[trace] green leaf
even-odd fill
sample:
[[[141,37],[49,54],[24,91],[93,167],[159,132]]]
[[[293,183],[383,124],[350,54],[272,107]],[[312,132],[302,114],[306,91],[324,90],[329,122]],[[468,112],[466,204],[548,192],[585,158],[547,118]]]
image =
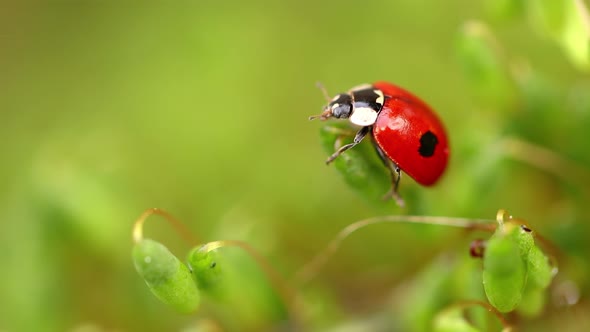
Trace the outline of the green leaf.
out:
[[[197,247],[190,251],[188,258],[188,265],[200,290],[206,290],[218,285],[222,277],[222,268],[219,259],[219,253],[215,250],[207,251],[203,250],[203,247]]]
[[[434,332],[476,332],[480,331],[480,330],[471,325],[465,318],[462,312],[461,308],[451,308],[453,309],[448,309],[441,312],[435,317],[434,322]]]
[[[154,295],[162,301],[181,313],[192,313],[197,309],[200,301],[200,294],[188,268],[181,262],[163,245],[158,242],[148,239],[145,239],[135,244],[132,255],[135,267],[140,276],[144,279],[146,283]]]
[[[483,260],[483,280],[485,293],[490,303],[501,312],[508,312],[513,310],[520,302],[526,281],[526,265],[522,257],[519,249],[519,245],[512,234],[513,230],[506,234],[504,232],[503,227],[500,227],[488,242]]]
[[[381,201],[390,188],[391,184],[391,179],[383,163],[379,160],[376,152],[369,142],[364,142],[342,154],[332,162],[330,166],[335,167],[349,186],[363,196],[371,201]],[[332,122],[321,127],[320,134],[322,145],[329,156],[336,151],[338,147],[351,142],[355,134],[354,129],[350,128],[346,122]]]

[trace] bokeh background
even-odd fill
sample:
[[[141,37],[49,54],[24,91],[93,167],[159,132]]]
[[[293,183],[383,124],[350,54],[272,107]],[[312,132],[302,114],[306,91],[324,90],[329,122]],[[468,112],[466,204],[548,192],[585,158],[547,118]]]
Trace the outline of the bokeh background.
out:
[[[544,314],[515,319],[524,331],[583,330],[590,325],[588,317],[589,271],[590,91],[587,24],[569,6],[539,10],[528,1],[276,1],[225,1],[127,2],[105,1],[2,2],[0,6],[0,258],[0,331],[214,331],[216,325],[229,330],[261,330],[285,319],[265,281],[246,255],[234,257],[244,275],[242,302],[226,307],[204,299],[201,311],[189,316],[179,315],[154,298],[135,271],[130,258],[132,222],[147,208],[159,207],[179,218],[202,242],[220,239],[243,239],[261,252],[288,279],[345,225],[375,215],[412,214],[493,219],[500,207],[521,218],[560,248],[560,272],[548,294]],[[456,271],[477,277],[481,262],[468,259],[468,245],[475,235],[454,229],[408,225],[381,225],[356,233],[308,285],[297,290],[304,300],[311,329],[347,331],[377,330],[428,331],[433,316],[448,304],[473,296],[483,298],[481,285],[471,287],[477,295],[461,293],[468,283],[445,284]],[[408,204],[405,210],[351,188],[334,167],[324,166],[325,154],[318,135],[322,123],[308,121],[307,116],[319,113],[325,101],[315,84],[320,80],[332,94],[377,79],[407,87],[432,105],[446,124],[451,142],[451,161],[446,175],[434,188],[422,188],[405,176],[400,189]],[[166,223],[156,217],[147,223],[145,233],[165,244],[181,258],[190,249]],[[561,294],[566,291],[574,299],[564,304]]]

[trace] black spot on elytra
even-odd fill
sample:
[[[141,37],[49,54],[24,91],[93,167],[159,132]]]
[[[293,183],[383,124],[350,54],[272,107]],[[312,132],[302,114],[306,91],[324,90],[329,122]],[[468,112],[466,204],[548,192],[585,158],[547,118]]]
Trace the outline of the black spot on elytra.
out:
[[[216,262],[212,262],[210,265],[210,268],[215,268],[216,266]]]
[[[420,139],[420,146],[418,150],[421,156],[426,157],[430,157],[434,154],[437,143],[438,145],[438,140],[435,134],[434,134],[430,131],[428,131],[422,135]]]

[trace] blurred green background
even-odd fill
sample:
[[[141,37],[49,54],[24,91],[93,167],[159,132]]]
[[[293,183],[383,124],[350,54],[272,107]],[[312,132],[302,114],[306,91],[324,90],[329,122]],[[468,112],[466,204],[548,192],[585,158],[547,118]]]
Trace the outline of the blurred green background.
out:
[[[561,248],[560,272],[548,297],[546,315],[521,320],[523,330],[537,331],[568,327],[587,328],[590,323],[580,312],[588,312],[590,232],[588,206],[590,178],[590,81],[585,61],[570,57],[573,51],[544,29],[536,15],[508,1],[262,1],[238,1],[117,2],[105,1],[3,2],[0,7],[0,198],[2,266],[0,276],[0,330],[13,331],[197,331],[210,318],[226,329],[258,330],[280,320],[283,313],[263,308],[265,300],[246,303],[252,313],[231,317],[203,302],[203,309],[191,316],[179,315],[156,300],[136,273],[130,259],[132,222],[147,208],[160,207],[184,222],[200,240],[241,239],[259,249],[284,276],[290,277],[345,225],[370,216],[403,213],[493,219],[497,210],[504,207]],[[313,329],[346,331],[369,330],[426,330],[435,311],[462,298],[457,293],[437,293],[437,279],[461,269],[478,272],[479,262],[466,259],[472,234],[437,227],[381,225],[354,234],[308,287],[300,289]],[[331,94],[377,79],[390,81],[412,90],[434,107],[446,124],[451,142],[451,161],[446,175],[435,188],[422,188],[405,176],[400,187],[409,208],[402,210],[392,202],[377,201],[351,189],[333,167],[327,167],[318,134],[321,123],[308,121],[307,116],[319,113],[325,101],[314,83],[321,81]],[[155,218],[146,224],[146,235],[160,240],[181,258],[189,249],[165,222]],[[565,282],[579,298],[570,306],[561,306],[559,291]],[[265,284],[248,257],[237,255],[243,269]],[[535,144],[543,153],[513,141]],[[558,12],[557,27],[566,20]],[[573,45],[588,50],[574,38]]]

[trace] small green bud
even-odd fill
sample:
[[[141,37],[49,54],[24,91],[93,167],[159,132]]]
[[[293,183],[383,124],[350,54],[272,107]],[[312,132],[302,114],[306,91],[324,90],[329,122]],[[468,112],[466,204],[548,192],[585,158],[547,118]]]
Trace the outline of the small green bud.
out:
[[[528,282],[537,287],[544,289],[548,287],[551,281],[553,276],[553,272],[548,259],[543,253],[537,246],[533,246],[529,252],[527,261],[528,265]]]
[[[534,285],[530,281],[530,275],[529,280],[525,289],[523,293],[522,300],[518,306],[517,311],[521,314],[528,317],[534,317],[541,313],[542,310],[545,303],[545,290]]]
[[[193,277],[199,288],[203,290],[209,289],[218,284],[222,277],[222,269],[219,261],[220,257],[216,250],[207,251],[203,250],[203,247],[198,247],[191,250],[188,256],[188,265],[193,274]]]
[[[517,241],[519,251],[522,259],[526,261],[528,258],[531,249],[535,247],[534,239],[531,230],[527,227],[522,225],[516,229],[512,229],[511,235],[514,236],[516,243]]]
[[[195,283],[192,278],[191,273],[185,265],[181,262],[163,245],[153,240],[148,239],[144,239],[134,245],[132,256],[136,270],[146,283],[154,295],[163,302],[169,305],[179,312],[186,313],[194,312],[198,307],[200,300],[200,295]]]
[[[519,246],[512,232],[505,234],[503,229],[500,227],[488,242],[483,260],[483,280],[485,293],[490,303],[501,312],[508,312],[513,310],[517,306],[521,299],[527,277],[526,265],[520,253]]]

